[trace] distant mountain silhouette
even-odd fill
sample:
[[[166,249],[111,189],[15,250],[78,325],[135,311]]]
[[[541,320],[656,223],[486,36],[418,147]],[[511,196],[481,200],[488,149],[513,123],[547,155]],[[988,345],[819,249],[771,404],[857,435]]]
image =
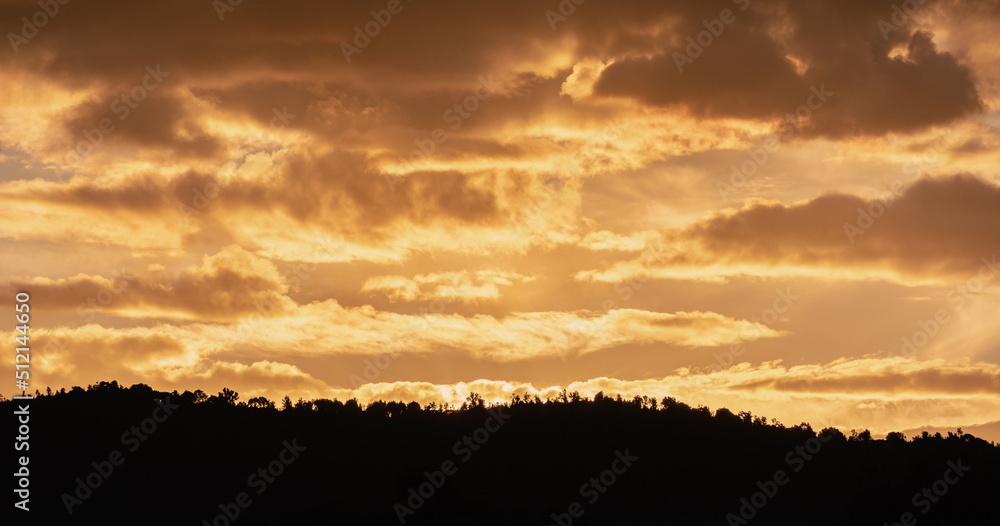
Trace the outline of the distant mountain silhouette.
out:
[[[1000,447],[960,431],[908,439],[899,432],[875,441],[867,431],[847,436],[832,428],[818,433],[805,424],[788,427],[749,413],[689,406],[670,398],[596,396],[591,400],[566,391],[554,400],[514,396],[506,405],[490,407],[475,393],[458,410],[393,401],[363,405],[354,400],[271,401],[260,397],[244,401],[231,389],[210,396],[203,392],[165,393],[140,384],[125,388],[112,381],[83,388],[76,387],[30,401],[30,512],[14,511],[15,524],[324,525],[688,525],[893,525],[909,514],[920,525],[996,524],[995,498],[1000,487]],[[13,414],[22,401],[0,402],[8,437],[18,434]]]
[[[1000,420],[977,425],[963,426],[962,428],[966,433],[975,435],[992,442],[996,442],[995,437],[1000,437]],[[937,433],[947,434],[952,429],[943,427],[924,426],[924,427],[906,429],[901,432],[908,436],[920,435],[924,430],[933,435]]]

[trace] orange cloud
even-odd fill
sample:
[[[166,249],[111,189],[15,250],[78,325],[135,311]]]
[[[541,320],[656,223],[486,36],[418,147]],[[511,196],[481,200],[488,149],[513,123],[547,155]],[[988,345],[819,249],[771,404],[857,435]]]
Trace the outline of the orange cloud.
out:
[[[372,276],[362,286],[361,293],[384,292],[391,301],[405,301],[460,300],[464,302],[471,302],[495,300],[501,296],[499,287],[533,281],[533,277],[496,269],[488,269],[471,272],[467,270],[455,272],[446,272],[419,274],[410,279],[400,276]]]
[[[48,311],[59,310],[73,311],[82,316],[84,324],[92,321],[98,312],[107,312],[131,318],[165,318],[178,320],[229,321],[254,313],[278,314],[293,308],[295,303],[284,295],[288,289],[285,279],[271,262],[232,245],[211,256],[204,256],[201,266],[192,266],[173,277],[159,271],[149,278],[121,272],[111,278],[81,275],[57,280],[42,277],[10,281],[2,288],[7,291],[30,290],[34,303]]]
[[[646,277],[723,281],[739,275],[776,277],[801,275],[842,279],[881,279],[908,283],[936,282],[975,277],[992,281],[1000,271],[995,262],[995,234],[1000,228],[1000,187],[975,177],[959,176],[934,179],[924,178],[906,189],[902,185],[878,198],[868,199],[833,193],[790,206],[774,202],[753,201],[740,210],[723,212],[665,237],[670,245],[653,246],[640,258],[619,262],[604,271],[580,271],[574,276],[581,281],[619,281],[640,274]]]

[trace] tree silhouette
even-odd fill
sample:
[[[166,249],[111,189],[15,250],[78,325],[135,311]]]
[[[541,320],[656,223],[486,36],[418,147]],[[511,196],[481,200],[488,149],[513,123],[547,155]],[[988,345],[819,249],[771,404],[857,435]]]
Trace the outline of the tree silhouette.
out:
[[[724,408],[693,407],[674,398],[596,394],[592,401],[574,392],[543,401],[536,396],[512,394],[510,402],[491,406],[510,421],[498,427],[482,396],[470,392],[461,411],[446,411],[447,404],[388,401],[282,399],[283,412],[262,395],[238,405],[238,394],[226,387],[207,404],[203,392],[165,393],[139,383],[124,390],[115,382],[100,382],[83,389],[76,387],[31,402],[45,418],[31,419],[32,503],[41,502],[32,521],[42,524],[121,523],[142,515],[144,524],[194,524],[240,508],[239,524],[400,524],[392,510],[395,503],[418,502],[407,490],[423,491],[423,503],[405,524],[566,524],[570,504],[584,504],[581,524],[723,524],[726,512],[738,513],[743,499],[761,504],[750,524],[797,525],[807,516],[811,525],[896,523],[921,487],[931,487],[952,464],[973,467],[920,520],[920,524],[990,524],[995,489],[1000,486],[1000,447],[966,433],[922,434],[909,441],[898,431],[876,440],[868,430],[845,433],[828,426],[817,434],[807,422],[789,427],[768,424],[767,418]],[[59,497],[76,491],[77,480],[97,482],[98,469],[111,474],[69,517]],[[235,495],[248,490],[247,476],[269,468],[266,492],[245,509],[233,504]],[[600,484],[599,501],[592,505],[580,494],[581,484],[594,479]],[[146,437],[134,452],[122,447],[122,431],[128,439],[134,427]],[[275,455],[293,441],[305,448],[299,460]],[[781,469],[790,481],[773,489],[767,482]],[[108,464],[110,448],[125,456],[122,465]],[[0,411],[17,411],[15,401],[1,401]],[[628,468],[615,459],[638,458]]]
[[[906,442],[906,438],[904,434],[900,432],[889,432],[885,438],[886,442],[895,443],[902,443]]]
[[[485,402],[481,395],[471,391],[462,407],[463,409],[482,408],[485,406]]]
[[[235,405],[239,397],[238,393],[234,391],[224,387],[222,391],[218,393],[218,395],[214,396],[209,399],[210,402],[219,403],[229,405]]]
[[[274,409],[276,405],[265,397],[261,396],[259,397],[255,397],[250,399],[247,404],[249,407],[263,409]]]

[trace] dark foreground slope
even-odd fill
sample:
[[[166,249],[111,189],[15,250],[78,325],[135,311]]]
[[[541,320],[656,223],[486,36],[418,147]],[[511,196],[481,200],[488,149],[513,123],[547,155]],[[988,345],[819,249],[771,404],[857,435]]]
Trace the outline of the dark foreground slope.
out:
[[[834,430],[818,433],[806,426],[780,427],[748,414],[690,408],[671,399],[619,401],[611,399],[516,403],[490,409],[473,400],[469,410],[442,412],[399,403],[375,404],[363,409],[352,402],[301,402],[285,409],[239,405],[232,394],[208,398],[155,392],[144,386],[123,389],[105,384],[30,401],[30,512],[22,512],[6,504],[15,524],[234,524],[331,524],[364,525],[404,524],[609,525],[675,524],[694,525],[758,524],[767,525],[999,524],[995,498],[1000,487],[1000,448],[966,434],[871,441],[866,432],[847,438]],[[16,437],[15,402],[0,403],[4,437]],[[18,470],[11,440],[6,470]]]

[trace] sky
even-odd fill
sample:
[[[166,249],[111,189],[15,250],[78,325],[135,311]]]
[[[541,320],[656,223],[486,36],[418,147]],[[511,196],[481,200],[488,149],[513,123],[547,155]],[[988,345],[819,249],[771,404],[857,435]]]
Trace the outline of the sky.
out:
[[[31,391],[115,380],[168,391],[236,389],[243,401],[255,396],[461,403],[473,390],[492,403],[520,394],[553,397],[562,390],[646,395],[767,416],[788,425],[888,431],[955,428],[1000,441],[1000,158],[1000,2],[946,0],[506,1],[241,2],[223,0],[161,3],[0,0],[0,101],[0,276],[7,342],[13,342],[15,293],[30,293]],[[4,366],[14,370],[14,353],[4,353]],[[0,395],[20,394],[4,382]]]

